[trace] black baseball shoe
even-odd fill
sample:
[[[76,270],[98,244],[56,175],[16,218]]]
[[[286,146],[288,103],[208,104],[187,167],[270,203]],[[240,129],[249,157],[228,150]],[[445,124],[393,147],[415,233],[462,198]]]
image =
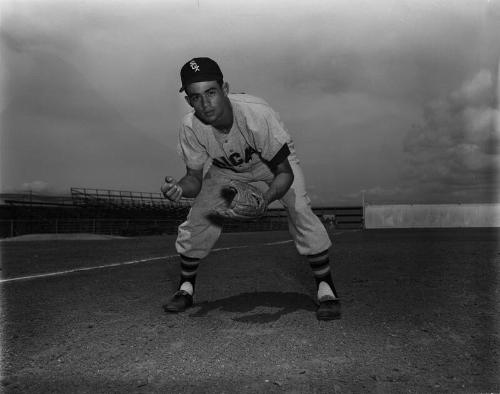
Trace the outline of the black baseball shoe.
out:
[[[319,305],[316,314],[318,320],[336,320],[341,318],[341,304],[339,299],[328,299],[323,301],[319,301]]]
[[[190,294],[183,290],[178,290],[173,296],[163,307],[164,311],[167,312],[176,313],[183,312],[187,309],[193,305],[193,298]]]

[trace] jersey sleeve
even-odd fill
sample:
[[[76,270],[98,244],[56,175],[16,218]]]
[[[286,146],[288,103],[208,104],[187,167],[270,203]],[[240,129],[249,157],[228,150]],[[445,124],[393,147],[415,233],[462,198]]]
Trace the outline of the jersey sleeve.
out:
[[[260,153],[262,158],[268,162],[271,166],[275,166],[283,161],[290,153],[288,144],[291,142],[291,138],[280,119],[278,114],[273,111],[269,108],[262,115],[258,129],[254,134],[257,148]]]
[[[192,169],[198,170],[203,168],[205,163],[208,159],[208,152],[199,139],[192,128],[184,124],[182,124],[179,131],[179,137],[178,152],[187,166]]]

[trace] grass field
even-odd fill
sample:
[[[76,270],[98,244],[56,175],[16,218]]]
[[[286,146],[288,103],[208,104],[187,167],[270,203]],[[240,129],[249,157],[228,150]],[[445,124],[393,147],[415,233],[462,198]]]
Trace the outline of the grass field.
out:
[[[335,280],[343,302],[342,320],[321,323],[315,319],[314,281],[307,263],[298,255],[286,232],[239,233],[224,234],[211,255],[200,266],[194,307],[182,315],[169,315],[161,307],[177,286],[179,268],[171,236],[131,238],[1,241],[2,258],[2,390],[7,393],[151,393],[352,393],[500,392],[499,333],[500,296],[499,292],[500,238],[498,229],[422,229],[418,230],[382,230],[331,232],[335,244],[330,253]]]

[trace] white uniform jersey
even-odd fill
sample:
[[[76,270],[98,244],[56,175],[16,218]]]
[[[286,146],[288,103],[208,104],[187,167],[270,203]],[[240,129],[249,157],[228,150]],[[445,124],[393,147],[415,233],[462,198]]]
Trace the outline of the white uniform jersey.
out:
[[[178,150],[187,167],[194,169],[202,169],[207,162],[211,161],[211,164],[223,169],[228,169],[238,173],[251,171],[257,165],[261,165],[263,162],[272,167],[284,160],[290,153],[295,154],[291,138],[280,119],[278,114],[262,99],[246,94],[228,94],[232,106],[234,119],[232,127],[229,133],[225,134],[199,120],[192,111],[185,116],[180,127]]]
[[[202,187],[192,206],[185,222],[180,225],[176,242],[177,252],[185,256],[195,258],[203,258],[208,255],[220,235],[222,227],[210,221],[210,213],[223,202],[220,192],[231,178],[246,182],[264,181],[269,186],[274,178],[272,168],[287,158],[294,175],[294,180],[288,191],[280,200],[287,209],[289,217],[289,229],[299,253],[305,255],[317,254],[326,250],[332,245],[325,229],[318,217],[312,211],[306,189],[304,177],[294,150],[291,138],[277,114],[264,100],[245,94],[230,94],[229,98],[233,109],[234,119],[232,128],[228,134],[223,134],[211,126],[203,123],[191,112],[185,116],[180,127],[179,140],[179,152],[187,167],[194,169],[202,169],[208,163],[212,164],[203,181]]]

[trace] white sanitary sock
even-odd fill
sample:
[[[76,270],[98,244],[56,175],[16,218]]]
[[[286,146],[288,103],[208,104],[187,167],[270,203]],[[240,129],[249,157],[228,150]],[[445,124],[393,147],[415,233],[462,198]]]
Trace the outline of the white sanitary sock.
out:
[[[318,287],[318,300],[321,301],[331,300],[335,300],[336,298],[330,286],[326,282],[322,281],[321,281]]]
[[[188,281],[184,281],[186,282],[183,282],[180,288],[180,290],[186,291],[188,293],[192,296],[194,291],[192,284]]]

